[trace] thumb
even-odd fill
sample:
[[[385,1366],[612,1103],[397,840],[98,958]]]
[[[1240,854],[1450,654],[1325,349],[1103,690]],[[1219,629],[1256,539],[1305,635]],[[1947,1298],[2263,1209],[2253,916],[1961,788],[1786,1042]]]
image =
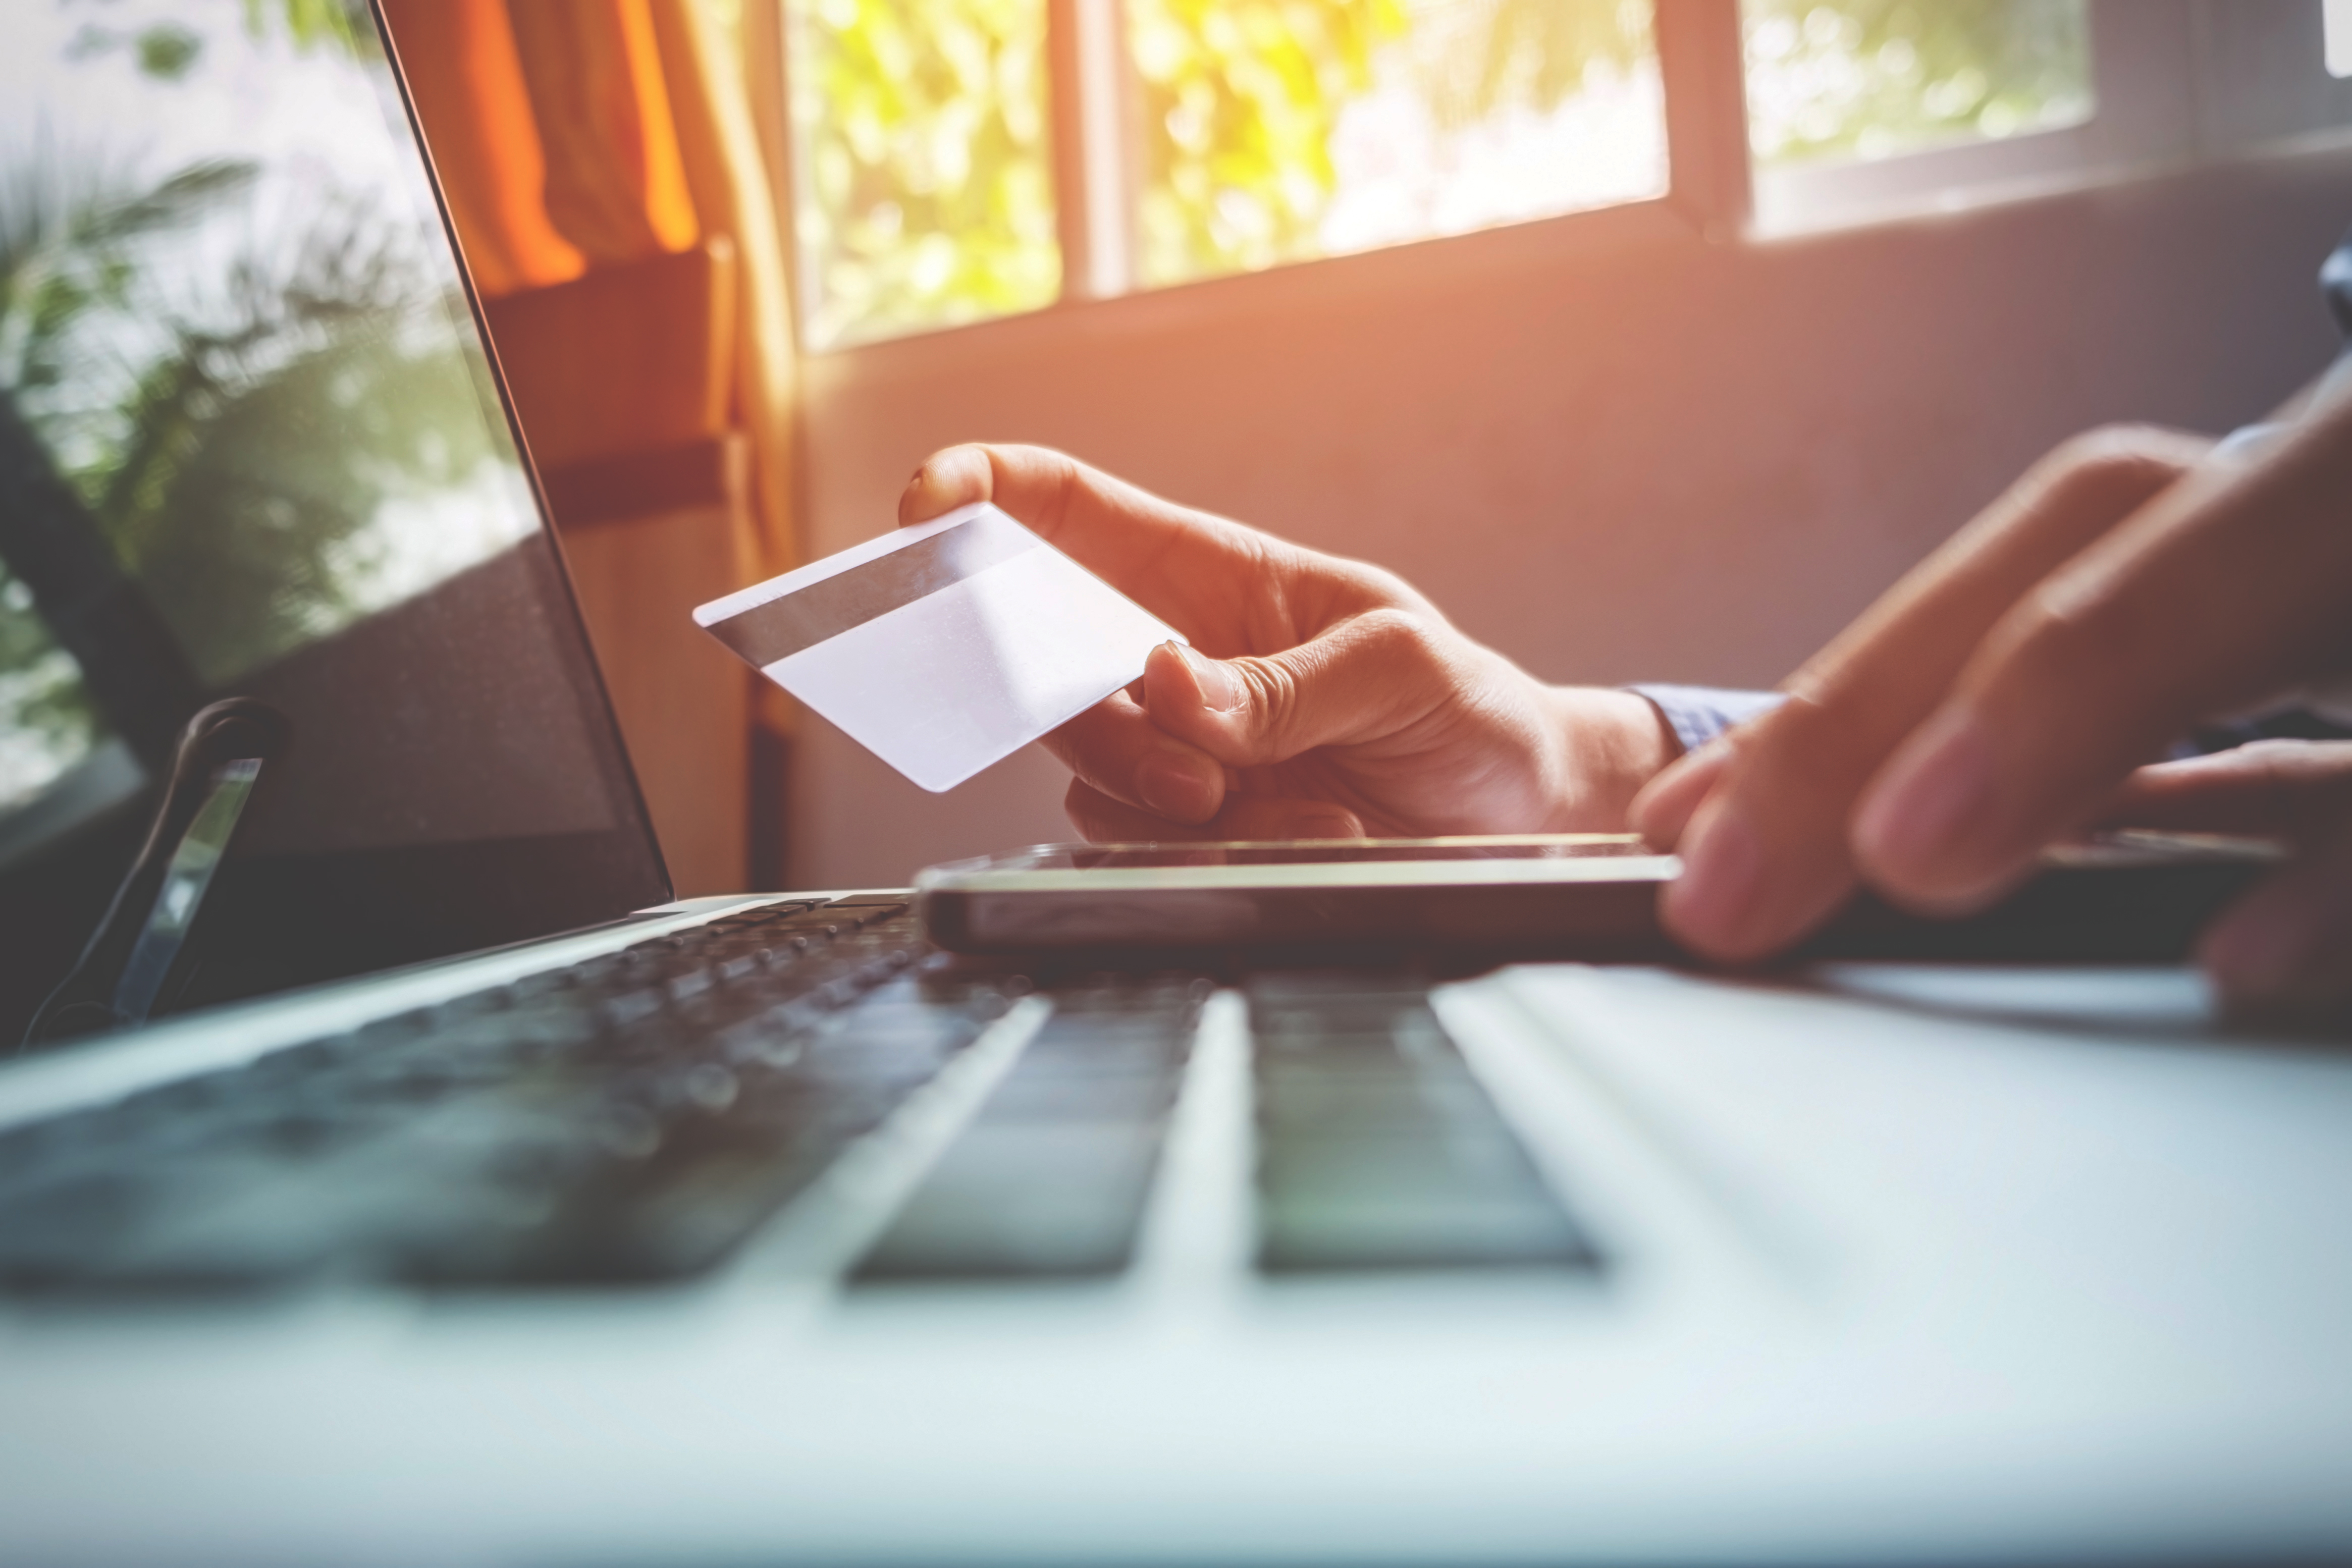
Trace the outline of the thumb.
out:
[[[976,444],[964,444],[936,452],[915,469],[901,495],[898,507],[898,523],[901,528],[929,521],[965,505],[993,499],[995,476],[988,448]]]
[[[1394,734],[1434,708],[1466,678],[1460,666],[1468,651],[1445,644],[1443,630],[1402,611],[1384,609],[1351,618],[1312,640],[1272,655],[1215,660],[1173,642],[1152,650],[1144,675],[1145,707],[1156,725],[1232,767],[1271,766],[1324,746],[1360,744]]]

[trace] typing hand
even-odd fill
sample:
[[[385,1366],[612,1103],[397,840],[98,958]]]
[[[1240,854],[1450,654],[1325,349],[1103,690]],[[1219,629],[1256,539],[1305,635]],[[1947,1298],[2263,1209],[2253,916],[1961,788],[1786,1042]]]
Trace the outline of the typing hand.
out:
[[[2284,840],[2297,853],[2294,861],[2220,918],[2203,937],[2200,956],[2229,998],[2243,1011],[2296,1016],[2341,1015],[2352,1002],[2352,742],[2273,740],[2138,770],[2107,809],[2106,819],[2116,824],[2242,833]]]
[[[1065,804],[1077,831],[1097,841],[1191,838],[1260,839],[1619,830],[1632,794],[1679,748],[1647,701],[1622,692],[1549,686],[1455,631],[1428,601],[1391,573],[1291,545],[1227,520],[1171,504],[1045,448],[966,444],[935,454],[913,476],[900,501],[899,523],[915,525],[971,502],[989,499],[1184,634],[1192,649],[1164,645],[1151,653],[1142,679],[1050,736],[1045,743],[1075,774]]]
[[[2220,918],[2203,937],[2200,955],[2226,997],[2240,1007],[2327,1007],[2352,998],[2352,766],[2336,748],[2284,754],[2269,747],[2199,764],[2142,768],[2197,722],[2252,706],[2352,660],[2352,403],[2320,409],[2259,457],[2206,459],[2204,443],[2166,432],[2124,429],[2077,439],[2046,459],[1790,679],[1787,705],[1654,779],[1632,811],[1640,831],[1682,851],[1687,869],[1663,904],[1669,929],[1699,952],[1738,960],[1769,953],[1805,933],[1861,880],[1914,909],[1953,913],[1984,905],[2027,874],[2041,846],[2096,821],[2292,830],[2305,853]]]

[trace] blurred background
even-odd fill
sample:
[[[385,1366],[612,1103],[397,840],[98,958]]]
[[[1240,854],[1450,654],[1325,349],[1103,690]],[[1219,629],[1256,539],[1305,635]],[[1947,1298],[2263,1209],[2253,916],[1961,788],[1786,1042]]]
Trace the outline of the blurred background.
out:
[[[927,796],[744,674],[687,622],[693,603],[888,528],[906,474],[931,449],[967,439],[1047,443],[1180,500],[1402,571],[1469,632],[1553,680],[1770,684],[2057,440],[2099,422],[2139,418],[2215,431],[2260,414],[2326,361],[2335,337],[2312,280],[2352,207],[2352,16],[2320,0],[383,0],[392,32],[680,891],[900,884],[922,863],[1063,836],[1059,769],[1032,750],[946,796]],[[42,344],[127,287],[107,232],[42,226],[64,183],[115,180],[119,224],[235,181],[218,149],[62,147],[54,128],[9,125],[0,153],[0,389],[37,409]],[[260,52],[346,49],[367,20],[338,0],[55,0],[53,23],[11,47],[31,68],[134,71],[244,118],[238,64]],[[0,580],[0,808],[90,759],[78,674],[13,582]],[[63,447],[120,555],[145,548],[130,455],[199,455],[234,435],[212,402],[144,376]],[[273,292],[331,316],[335,290],[368,287],[368,256],[320,246],[320,287]],[[194,375],[223,353],[202,344],[169,361]]]

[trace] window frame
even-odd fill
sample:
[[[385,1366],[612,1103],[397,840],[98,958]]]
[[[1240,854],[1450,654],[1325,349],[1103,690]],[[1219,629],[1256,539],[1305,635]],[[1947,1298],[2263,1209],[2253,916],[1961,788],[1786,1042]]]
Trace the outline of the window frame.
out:
[[[2329,78],[2324,62],[2322,0],[2090,0],[2088,48],[2094,107],[2080,124],[1996,140],[1968,141],[1902,152],[1882,159],[1755,170],[1755,233],[1765,237],[2020,199],[2147,169],[2224,158],[2282,140],[2343,133],[2352,123],[2352,82]]]
[[[2169,165],[2228,157],[2278,141],[2352,139],[2352,82],[2326,71],[2321,0],[2089,0],[2093,111],[2082,124],[2011,137],[1919,149],[1873,160],[1759,169],[1751,151],[1746,104],[1746,56],[1739,0],[1654,0],[1654,26],[1665,124],[1668,187],[1662,196],[1165,286],[1139,287],[1135,218],[1141,162],[1132,136],[1133,86],[1120,0],[1046,0],[1049,117],[1063,282],[1058,299],[1043,308],[814,348],[804,341],[810,267],[800,238],[790,112],[788,0],[744,0],[744,33],[756,119],[771,157],[800,356],[809,364],[846,356],[940,356],[941,366],[986,362],[1009,335],[1042,352],[1064,332],[1163,322],[1198,310],[1277,308],[1289,291],[1450,286],[1489,267],[1565,263],[1598,249],[1675,240],[1725,245],[1951,211],[2061,191]]]

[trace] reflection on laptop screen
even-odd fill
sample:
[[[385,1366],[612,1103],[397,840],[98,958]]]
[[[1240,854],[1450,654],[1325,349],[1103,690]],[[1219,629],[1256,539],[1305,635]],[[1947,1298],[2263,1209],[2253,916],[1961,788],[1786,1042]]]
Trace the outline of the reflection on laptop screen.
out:
[[[478,336],[392,72],[366,13],[274,4],[0,1],[0,936],[36,961],[0,989],[0,1039],[7,1040],[88,934],[132,852],[181,724],[204,702],[235,693],[273,703],[292,723],[289,751],[264,777],[195,938],[209,971],[190,998],[214,999],[583,924],[665,897],[660,865]]]

